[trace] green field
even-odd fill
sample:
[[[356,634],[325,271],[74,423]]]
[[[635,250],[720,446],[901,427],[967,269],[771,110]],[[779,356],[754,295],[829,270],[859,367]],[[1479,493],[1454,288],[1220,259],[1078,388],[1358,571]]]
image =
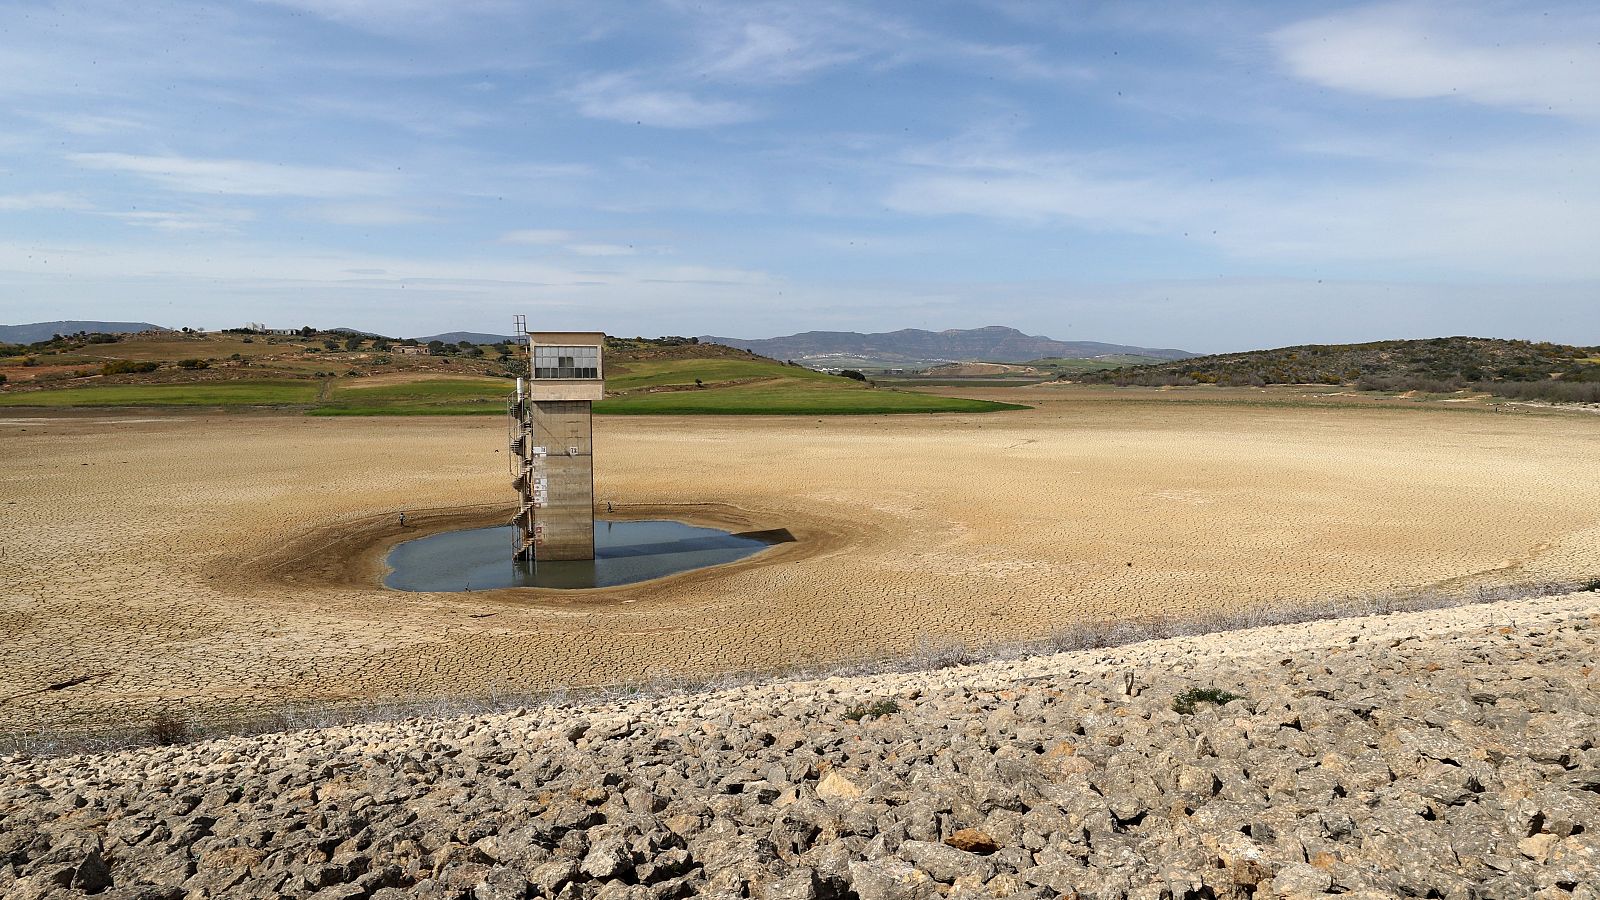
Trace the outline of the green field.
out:
[[[669,414],[754,415],[826,415],[947,412],[988,412],[1027,407],[988,401],[953,398],[897,391],[824,387],[792,382],[763,382],[718,389],[641,394],[608,399],[594,404],[596,414],[632,415]]]
[[[1010,404],[880,389],[849,379],[767,361],[715,358],[632,362],[607,380],[611,391],[633,391],[595,404],[596,414],[816,415],[994,411],[1025,408]],[[437,376],[405,381],[382,378],[340,378],[323,381],[237,381],[158,385],[99,385],[0,394],[0,406],[87,407],[144,406],[281,406],[308,407],[307,414],[322,416],[379,415],[502,415],[513,382],[502,378]]]
[[[333,383],[327,399],[309,412],[313,415],[422,415],[505,414],[507,397],[514,392],[514,382],[508,379],[439,377],[399,383],[364,383],[359,380],[340,380]]]
[[[706,358],[635,362],[627,364],[626,371],[612,372],[607,376],[607,388],[611,391],[632,391],[644,388],[672,385],[693,385],[697,378],[707,384],[765,378],[779,378],[852,388],[860,385],[838,376],[768,361],[730,358]]]
[[[214,381],[182,384],[147,385],[143,384],[99,385],[27,392],[8,392],[0,395],[0,406],[15,407],[27,406],[60,408],[75,407],[123,407],[284,406],[307,405],[315,402],[319,386],[313,381]]]
[[[1101,371],[1127,366],[1153,364],[1167,362],[1165,358],[1131,354],[1114,354],[1096,358],[1046,358],[1030,361],[1027,365],[1049,369],[1059,374],[1083,373]]]

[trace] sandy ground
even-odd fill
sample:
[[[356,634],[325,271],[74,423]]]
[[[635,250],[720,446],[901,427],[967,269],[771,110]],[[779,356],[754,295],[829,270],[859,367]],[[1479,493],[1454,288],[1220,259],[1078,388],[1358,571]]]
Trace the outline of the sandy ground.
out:
[[[397,538],[393,512],[411,510],[412,531],[501,518],[511,508],[502,423],[494,418],[333,419],[253,416],[8,415],[0,431],[0,730],[139,722],[170,706],[205,716],[257,711],[273,704],[512,692],[722,670],[777,668],[913,650],[922,641],[983,643],[1038,636],[1078,619],[1209,610],[1416,588],[1600,576],[1600,429],[1592,416],[1139,401],[1150,393],[1020,388],[986,393],[1039,404],[1034,411],[981,416],[794,418],[597,418],[598,496],[637,516],[671,509],[681,518],[747,528],[789,527],[800,539],[743,564],[609,592],[404,594],[377,587],[382,549]]]

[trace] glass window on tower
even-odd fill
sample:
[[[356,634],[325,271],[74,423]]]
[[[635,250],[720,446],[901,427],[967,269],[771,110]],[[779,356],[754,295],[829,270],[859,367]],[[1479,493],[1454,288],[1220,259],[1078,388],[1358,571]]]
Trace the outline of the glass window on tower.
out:
[[[599,375],[599,358],[600,348],[596,346],[541,346],[534,347],[534,379],[597,379]]]

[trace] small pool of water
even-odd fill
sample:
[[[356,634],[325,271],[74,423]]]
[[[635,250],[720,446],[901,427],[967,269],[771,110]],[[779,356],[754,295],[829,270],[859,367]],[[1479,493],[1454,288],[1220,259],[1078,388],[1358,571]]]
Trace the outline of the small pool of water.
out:
[[[550,561],[527,563],[512,559],[515,527],[503,526],[445,532],[401,543],[391,551],[385,562],[393,569],[383,583],[396,590],[438,592],[527,587],[568,589],[618,586],[731,562],[753,555],[774,543],[793,540],[785,530],[739,534],[667,520],[615,521],[595,520],[596,559],[589,561]]]

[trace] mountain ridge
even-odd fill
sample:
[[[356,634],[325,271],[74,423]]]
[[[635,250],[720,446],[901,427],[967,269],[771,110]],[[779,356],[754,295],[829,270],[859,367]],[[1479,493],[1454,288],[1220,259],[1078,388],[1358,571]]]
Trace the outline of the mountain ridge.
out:
[[[0,343],[27,344],[48,340],[57,334],[74,334],[80,332],[111,334],[135,333],[150,330],[162,329],[162,326],[146,322],[120,322],[89,320],[61,320],[57,321],[8,325],[0,325]]]
[[[1114,354],[1131,354],[1176,360],[1197,355],[1184,350],[1150,348],[1091,341],[1061,341],[1039,335],[1029,335],[1008,326],[987,326],[979,328],[934,331],[910,328],[890,332],[870,333],[839,331],[812,331],[765,339],[747,339],[709,335],[699,336],[699,340],[749,350],[772,358],[808,362],[867,360],[894,365],[915,365],[962,361],[1023,362],[1046,358],[1086,358]]]

